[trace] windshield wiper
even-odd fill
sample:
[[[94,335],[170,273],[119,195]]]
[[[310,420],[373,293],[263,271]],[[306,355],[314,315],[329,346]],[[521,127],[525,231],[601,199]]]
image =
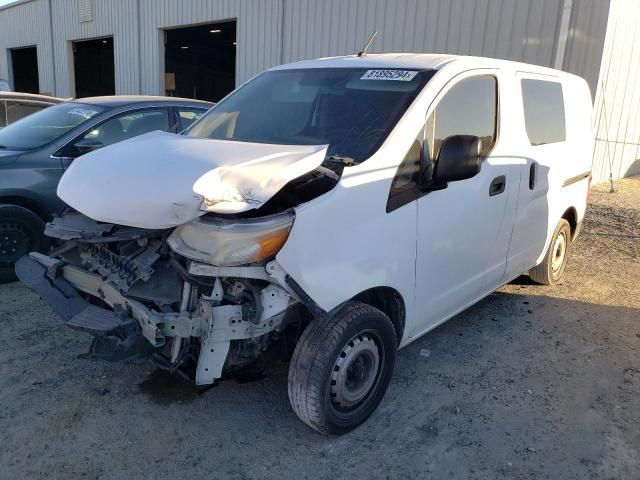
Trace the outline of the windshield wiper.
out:
[[[352,157],[330,154],[325,157],[325,162],[334,163],[339,164],[345,166],[353,166],[358,164]]]

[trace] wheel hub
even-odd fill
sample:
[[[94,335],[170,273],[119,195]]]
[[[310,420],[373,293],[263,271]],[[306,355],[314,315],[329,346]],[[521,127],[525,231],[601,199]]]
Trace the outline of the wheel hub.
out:
[[[553,249],[553,253],[551,265],[553,274],[555,275],[559,272],[563,265],[566,253],[567,242],[567,238],[564,231],[559,233],[554,243]]]
[[[5,221],[0,223],[0,263],[13,263],[29,251],[30,239],[28,234],[22,225],[16,222]]]
[[[380,352],[376,343],[369,335],[361,334],[356,336],[346,344],[336,359],[331,377],[330,388],[331,403],[338,408],[347,408],[355,406],[365,398],[375,383],[380,365]]]

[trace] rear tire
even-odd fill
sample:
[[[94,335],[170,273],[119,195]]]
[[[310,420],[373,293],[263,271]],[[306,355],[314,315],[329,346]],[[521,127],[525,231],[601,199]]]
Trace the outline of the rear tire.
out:
[[[16,280],[14,265],[19,258],[32,251],[42,251],[48,244],[44,232],[45,224],[35,213],[23,207],[5,204],[0,204],[0,284]]]
[[[394,368],[397,345],[395,329],[388,316],[374,307],[358,302],[350,302],[331,319],[314,319],[303,333],[296,346],[289,369],[288,384],[289,400],[294,411],[303,422],[322,434],[343,434],[353,429],[365,421],[379,404],[387,388]]]
[[[547,285],[553,285],[559,282],[565,269],[569,254],[571,239],[571,231],[570,226],[567,220],[561,219],[555,230],[544,258],[541,263],[529,271],[530,278],[537,283]]]

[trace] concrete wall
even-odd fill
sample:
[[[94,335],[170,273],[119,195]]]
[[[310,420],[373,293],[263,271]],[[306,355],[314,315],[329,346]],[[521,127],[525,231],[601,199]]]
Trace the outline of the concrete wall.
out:
[[[612,0],[600,76],[595,104],[595,121],[596,143],[594,154],[593,173],[594,182],[604,182],[608,179],[640,174],[640,0]]]

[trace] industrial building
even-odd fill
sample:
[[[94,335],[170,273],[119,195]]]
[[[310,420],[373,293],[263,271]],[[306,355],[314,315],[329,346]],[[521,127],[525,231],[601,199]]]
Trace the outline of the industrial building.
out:
[[[0,9],[0,78],[7,78],[16,90],[77,97],[114,94],[178,95],[215,101],[262,70],[278,64],[316,57],[356,53],[375,30],[379,33],[371,52],[431,52],[478,55],[522,61],[562,69],[585,77],[591,88],[595,106],[594,125],[597,140],[594,152],[593,176],[596,183],[640,173],[640,94],[640,2],[636,0],[20,0]]]

